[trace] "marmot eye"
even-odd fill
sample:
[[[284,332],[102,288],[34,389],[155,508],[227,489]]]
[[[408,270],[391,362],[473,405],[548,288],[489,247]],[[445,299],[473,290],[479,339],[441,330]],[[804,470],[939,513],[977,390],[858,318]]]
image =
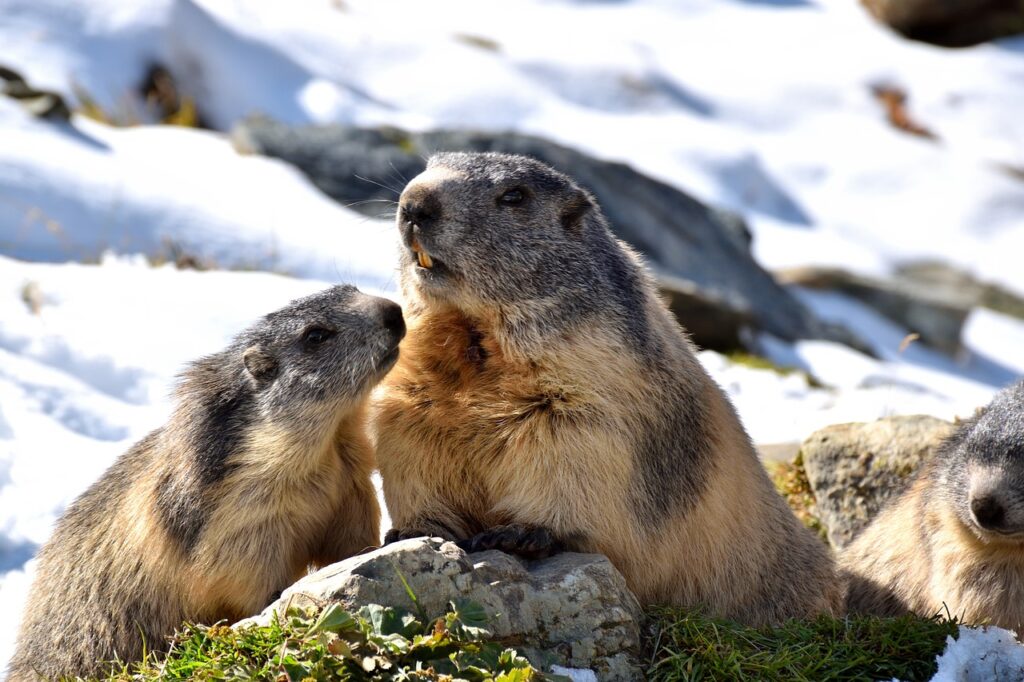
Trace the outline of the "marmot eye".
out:
[[[499,203],[507,205],[515,205],[521,203],[524,197],[524,193],[519,189],[512,189],[507,191],[499,197]]]
[[[335,331],[321,327],[312,327],[305,331],[302,338],[303,343],[308,346],[314,346],[322,344],[330,338],[335,335]]]

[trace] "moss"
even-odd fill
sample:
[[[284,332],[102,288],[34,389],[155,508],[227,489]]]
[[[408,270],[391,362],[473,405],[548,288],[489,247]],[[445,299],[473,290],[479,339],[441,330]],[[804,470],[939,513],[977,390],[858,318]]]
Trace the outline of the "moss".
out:
[[[741,351],[732,351],[725,355],[731,363],[748,367],[754,369],[771,371],[780,376],[786,376],[797,374],[803,376],[808,386],[816,388],[823,388],[824,386],[816,377],[799,368],[778,365],[765,357]]]
[[[802,453],[798,452],[796,456],[792,462],[767,462],[766,467],[776,488],[803,524],[820,536],[824,540],[828,531],[817,515],[814,495],[809,483],[803,463]]]
[[[650,664],[648,680],[658,682],[727,680],[732,681],[754,680],[770,682],[873,680],[898,678],[907,682],[930,679],[936,671],[936,656],[943,651],[947,637],[957,635],[956,621],[905,616],[897,618],[854,616],[843,618],[823,616],[807,621],[790,621],[777,628],[752,628],[674,608],[661,608],[650,611]]]

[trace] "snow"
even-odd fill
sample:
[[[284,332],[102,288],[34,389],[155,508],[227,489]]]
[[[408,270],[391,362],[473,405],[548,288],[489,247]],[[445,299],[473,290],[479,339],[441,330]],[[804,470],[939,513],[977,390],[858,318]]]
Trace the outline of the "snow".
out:
[[[997,627],[973,628],[960,625],[958,638],[948,637],[945,651],[937,657],[938,669],[931,682],[1016,682],[1024,678],[1024,649],[1013,632]]]
[[[116,120],[147,121],[152,117],[134,93],[151,63],[167,65],[217,132],[153,126],[117,128],[76,116],[69,125],[36,121],[10,100],[0,97],[0,613],[18,614],[32,574],[32,557],[63,509],[120,453],[167,417],[173,379],[188,360],[217,349],[249,322],[291,299],[343,280],[374,294],[395,295],[394,227],[386,220],[370,220],[330,201],[284,163],[238,153],[223,133],[245,116],[259,112],[292,123],[391,124],[415,129],[454,126],[537,133],[606,159],[620,160],[708,201],[742,212],[752,229],[754,256],[767,268],[825,264],[879,276],[908,261],[937,257],[1024,295],[1024,182],[1006,170],[1024,166],[1024,38],[953,51],[907,42],[873,24],[855,1],[649,0],[597,3],[524,0],[511,8],[467,0],[438,5],[407,0],[307,0],[285,3],[227,0],[0,0],[0,59],[39,86],[91,96]],[[793,373],[754,369],[707,350],[700,360],[729,393],[756,443],[798,442],[821,426],[894,414],[967,415],[1024,371],[1024,322],[987,310],[973,310],[963,331],[964,352],[952,359],[917,343],[902,347],[908,332],[844,295],[798,290],[796,295],[822,319],[844,322],[871,345],[876,359],[832,342],[759,339],[770,358]],[[910,115],[940,138],[931,142],[892,129],[870,91],[878,83],[906,88]],[[221,268],[200,272],[150,265],[178,250]],[[16,621],[0,620],[0,664],[9,656]],[[36,315],[22,299],[28,290],[41,307]]]
[[[588,669],[570,668],[555,665],[551,667],[551,673],[568,677],[573,682],[597,682],[598,679],[594,671]]]
[[[160,254],[173,246],[225,267],[270,270],[325,280],[351,279],[386,287],[393,279],[394,228],[366,218],[326,198],[287,164],[266,158],[239,155],[221,135],[156,126],[116,129],[77,116],[74,126],[56,126],[35,121],[9,100],[0,100],[0,125],[6,131],[0,152],[0,246],[6,254],[22,259],[52,261],[94,259],[107,248],[129,253]],[[173,201],[168,201],[168,189],[173,187]]]

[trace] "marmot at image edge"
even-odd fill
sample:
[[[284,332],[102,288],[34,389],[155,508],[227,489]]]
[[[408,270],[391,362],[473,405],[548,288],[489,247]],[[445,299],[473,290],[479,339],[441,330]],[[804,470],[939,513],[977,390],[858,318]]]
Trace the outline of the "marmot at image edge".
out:
[[[105,674],[110,660],[137,661],[144,649],[160,651],[183,621],[211,624],[222,619],[235,620],[258,612],[311,566],[332,563],[379,544],[380,511],[370,477],[375,462],[364,424],[368,392],[395,363],[405,327],[399,306],[348,286],[338,286],[291,303],[240,334],[226,350],[193,362],[182,375],[171,420],[125,453],[68,509],[41,550],[10,670],[10,682]]]
[[[850,611],[893,616],[911,611],[927,618],[939,614],[959,617],[969,624],[991,624],[1024,633],[1024,380],[1001,391],[982,412],[961,424],[924,465],[907,491],[893,502],[840,553],[840,573],[847,585],[847,604]]]
[[[842,596],[828,548],[802,525],[774,489],[728,398],[702,367],[687,336],[665,306],[637,255],[614,237],[593,198],[570,179],[534,159],[500,154],[447,153],[435,155],[401,195],[397,221],[403,245],[400,277],[409,332],[398,365],[375,392],[371,421],[386,501],[394,526],[385,541],[427,534],[456,539],[470,551],[492,548],[538,557],[562,548],[607,555],[642,602],[704,607],[711,614],[760,625],[837,609]]]

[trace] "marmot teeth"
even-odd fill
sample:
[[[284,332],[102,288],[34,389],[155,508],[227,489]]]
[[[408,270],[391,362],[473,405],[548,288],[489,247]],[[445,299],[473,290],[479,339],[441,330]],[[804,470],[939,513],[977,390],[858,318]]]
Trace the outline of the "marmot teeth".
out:
[[[413,237],[411,247],[417,257],[418,262],[420,266],[426,269],[431,269],[433,266],[433,261],[429,254],[423,249],[417,240]]]

